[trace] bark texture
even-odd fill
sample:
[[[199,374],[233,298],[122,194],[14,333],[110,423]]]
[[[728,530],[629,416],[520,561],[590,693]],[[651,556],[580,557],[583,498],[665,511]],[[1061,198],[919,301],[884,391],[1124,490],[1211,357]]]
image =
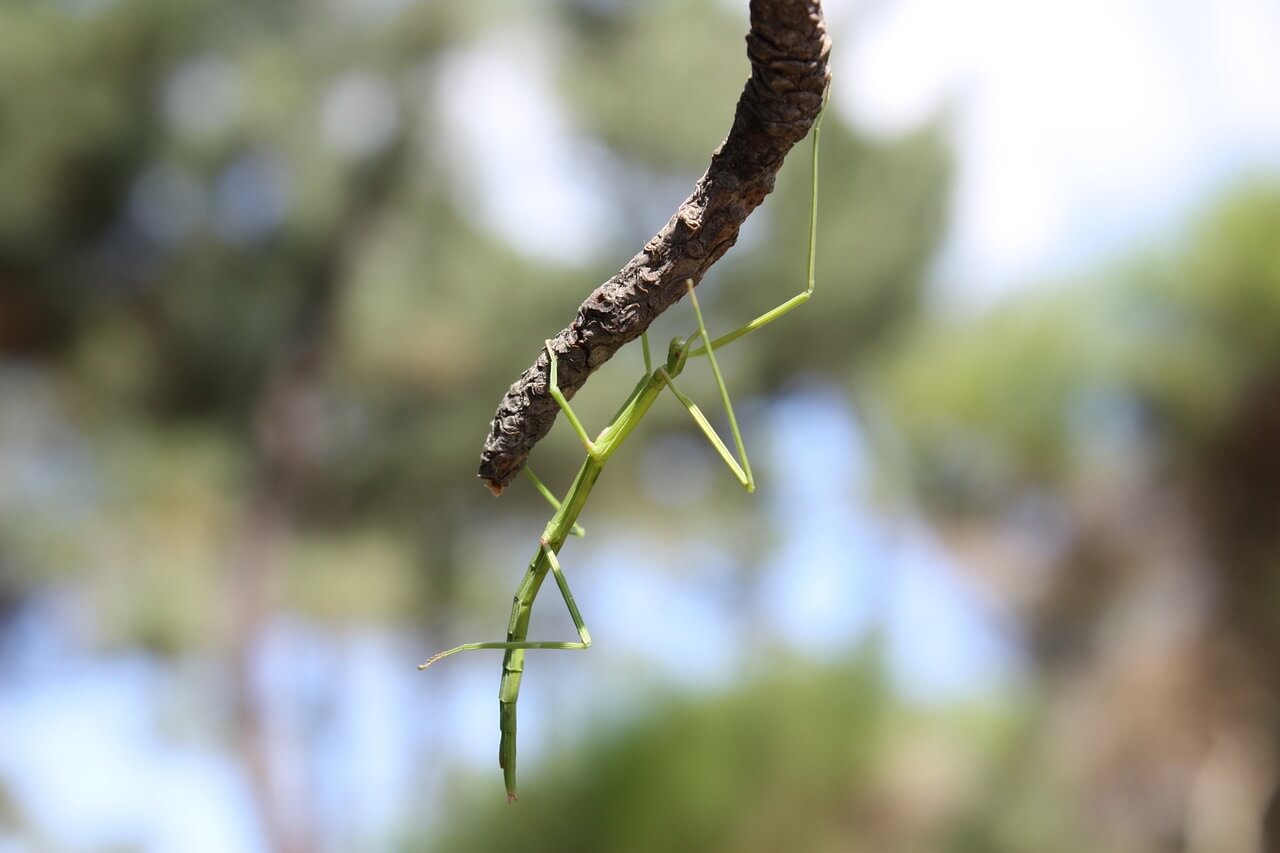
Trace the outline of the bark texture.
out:
[[[735,243],[742,223],[773,189],[776,176],[787,153],[809,132],[821,109],[829,78],[827,62],[830,46],[819,0],[751,0],[747,50],[752,72],[739,99],[729,135],[714,152],[708,170],[668,222],[619,272],[597,288],[581,305],[573,322],[552,339],[551,348],[556,354],[559,384],[566,397],[572,397],[589,376],[626,344],[639,337],[658,316],[683,296],[687,278],[699,283],[709,268]],[[550,431],[559,409],[548,390],[549,362],[545,349],[505,394],[494,417],[482,452],[479,476],[493,493],[498,495],[523,468],[533,446]]]

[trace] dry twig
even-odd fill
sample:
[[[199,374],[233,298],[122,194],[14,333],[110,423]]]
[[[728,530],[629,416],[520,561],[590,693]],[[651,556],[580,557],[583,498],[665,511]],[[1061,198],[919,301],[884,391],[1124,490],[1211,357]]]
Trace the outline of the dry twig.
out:
[[[742,223],[770,192],[787,152],[809,132],[821,109],[829,77],[827,62],[830,46],[819,0],[751,0],[747,50],[752,72],[737,105],[734,122],[726,139],[714,152],[708,170],[666,225],[616,274],[600,286],[583,302],[573,322],[552,339],[550,349],[556,354],[559,386],[570,399],[595,370],[647,329],[654,319],[684,295],[686,279],[698,284],[709,268],[735,243]],[[533,446],[549,432],[560,409],[547,389],[549,360],[546,349],[507,391],[495,414],[482,454],[479,476],[494,494],[499,494],[522,469]]]

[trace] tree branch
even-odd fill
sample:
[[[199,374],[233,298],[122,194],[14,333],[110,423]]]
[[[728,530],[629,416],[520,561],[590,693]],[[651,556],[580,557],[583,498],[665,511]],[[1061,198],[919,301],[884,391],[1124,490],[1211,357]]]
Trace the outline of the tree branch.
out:
[[[699,283],[709,268],[735,243],[743,221],[773,189],[776,175],[790,149],[807,134],[821,109],[829,77],[827,62],[830,46],[819,0],[751,0],[747,53],[753,70],[739,99],[730,133],[713,154],[708,170],[666,225],[617,273],[586,298],[573,322],[552,339],[551,348],[556,353],[559,385],[566,397],[572,397],[593,371],[648,328],[654,319],[683,296],[687,278]],[[482,452],[479,476],[494,494],[499,494],[522,469],[533,446],[550,431],[559,410],[547,387],[549,363],[545,349],[506,393],[497,410]]]

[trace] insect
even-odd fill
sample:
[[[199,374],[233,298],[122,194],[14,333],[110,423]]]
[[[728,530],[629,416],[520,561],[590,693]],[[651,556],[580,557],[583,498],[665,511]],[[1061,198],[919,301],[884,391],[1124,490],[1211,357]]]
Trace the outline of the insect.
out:
[[[505,641],[466,643],[439,653],[418,666],[420,670],[458,652],[476,650],[505,650],[499,693],[500,713],[499,761],[509,801],[516,800],[516,709],[527,650],[585,650],[591,646],[590,634],[575,601],[557,556],[569,534],[582,535],[577,521],[605,465],[647,413],[664,390],[669,390],[688,412],[741,485],[749,494],[756,486],[729,396],[714,352],[777,319],[808,301],[814,291],[820,115],[812,130],[812,182],[806,289],[745,325],[713,340],[705,325],[692,280],[685,282],[697,323],[695,335],[671,340],[664,363],[654,369],[646,333],[641,339],[645,372],[611,423],[592,440],[558,386],[557,359],[548,340],[546,347],[550,360],[549,390],[588,454],[562,502],[557,500],[528,467],[523,471],[556,510],[540,537],[537,549],[516,592]],[[737,452],[732,454],[697,405],[674,384],[691,359],[705,357],[710,365]],[[553,575],[578,634],[578,642],[527,640],[532,605],[548,573]]]

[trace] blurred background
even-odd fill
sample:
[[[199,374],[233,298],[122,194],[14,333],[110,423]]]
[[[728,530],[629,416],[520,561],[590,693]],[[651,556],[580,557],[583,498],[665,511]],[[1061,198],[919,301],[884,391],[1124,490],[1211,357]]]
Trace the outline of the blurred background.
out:
[[[11,0],[0,6],[0,851],[694,850],[699,851],[1235,851],[1280,848],[1280,308],[1280,9],[1265,0],[828,1],[835,85],[823,135],[817,302],[723,353],[760,489],[744,496],[675,402],[660,404],[608,468],[562,560],[596,643],[588,654],[531,654],[520,709],[521,803],[507,807],[496,762],[499,652],[459,655],[422,674],[414,664],[457,642],[501,639],[513,591],[550,511],[525,484],[494,501],[473,474],[496,401],[590,290],[625,262],[684,199],[727,129],[745,76],[746,3],[738,0],[548,1]],[[806,142],[701,292],[713,333],[733,328],[802,288],[809,199]],[[589,428],[601,427],[641,373],[640,354],[624,350],[574,401]],[[556,492],[568,486],[582,452],[562,424],[531,460]],[[573,628],[549,588],[535,613],[534,636],[569,639]],[[711,378],[691,369],[684,388],[715,413]],[[657,342],[692,327],[682,303],[656,329]]]

